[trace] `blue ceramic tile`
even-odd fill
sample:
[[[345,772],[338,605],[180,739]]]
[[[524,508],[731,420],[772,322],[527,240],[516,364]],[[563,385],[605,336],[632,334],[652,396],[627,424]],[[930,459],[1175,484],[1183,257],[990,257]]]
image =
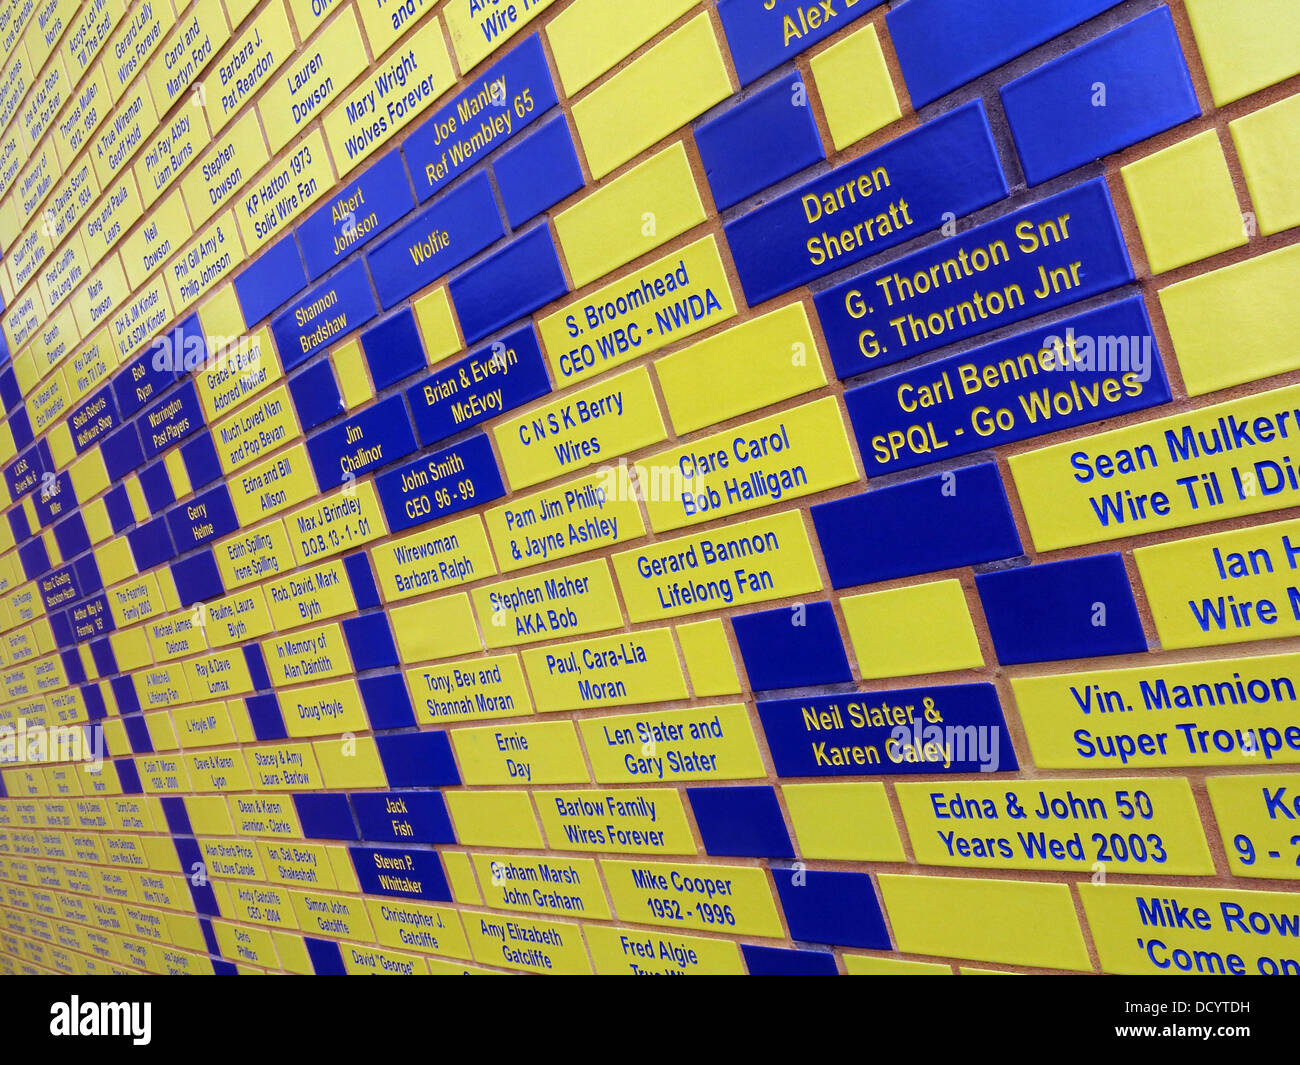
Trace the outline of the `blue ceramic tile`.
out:
[[[198,921],[203,932],[209,955],[214,955],[214,966],[221,953],[216,938],[215,933],[212,927],[210,918],[202,917]],[[235,969],[234,965],[230,965],[231,970]],[[237,974],[237,970],[231,973],[231,975]]]
[[[533,34],[471,80],[467,88],[449,100],[403,141],[402,147],[419,200],[427,199],[507,143],[558,102],[538,33]]]
[[[10,413],[7,421],[16,446],[21,449],[27,447],[33,441],[33,433],[31,429],[29,415],[25,409],[21,408]]]
[[[91,720],[100,720],[107,715],[107,707],[101,690],[97,684],[85,684],[80,690],[87,707],[88,715]]]
[[[1147,644],[1121,554],[1114,553],[977,575],[976,583],[999,661],[1004,665],[1103,656],[1147,651]]]
[[[517,145],[501,153],[492,166],[509,225],[515,229],[583,187],[584,178],[565,116],[558,113]]]
[[[717,7],[741,84],[745,85],[770,70],[794,57],[824,38],[845,28],[879,4],[881,0],[806,0],[800,2],[771,4],[754,0],[719,0]]]
[[[202,488],[222,476],[220,462],[210,433],[202,433],[183,443],[180,450],[183,463],[193,488]]]
[[[800,976],[839,975],[833,953],[762,946],[751,944],[741,944],[741,949],[750,975]]]
[[[479,434],[443,450],[429,454],[376,478],[375,484],[390,532],[394,534],[503,497],[505,488],[487,435]],[[462,483],[473,485],[472,491],[462,491]]]
[[[869,477],[1094,422],[1170,401],[1170,391],[1142,297],[1135,296],[1103,308],[1068,318],[919,368],[846,391],[845,400]],[[1116,347],[1109,357],[1100,346],[1117,338],[1124,342],[1121,364]]]
[[[26,513],[20,506],[10,507],[6,515],[12,533],[16,542],[21,543],[32,536],[32,532],[30,528]]]
[[[533,326],[526,325],[492,345],[440,368],[433,374],[407,389],[407,397],[421,445],[429,446],[550,392],[551,386]]]
[[[317,351],[340,342],[349,334],[375,317],[378,311],[364,266],[359,259],[347,265],[329,279],[313,288],[273,319],[271,328],[284,369],[291,370]]]
[[[400,674],[387,673],[376,676],[359,678],[358,682],[367,716],[373,730],[407,727],[417,724],[406,687]]]
[[[824,601],[783,607],[732,617],[732,623],[753,691],[760,691],[851,681],[851,674],[831,603]]]
[[[728,223],[724,228],[749,305],[755,306],[794,287],[833,272],[939,227],[947,217],[959,217],[1006,197],[1008,189],[981,100],[976,100],[950,111]]]
[[[77,582],[74,570],[70,564],[56,568],[42,576],[37,585],[47,612],[80,599],[84,593]]]
[[[883,488],[813,506],[811,512],[834,588],[841,588],[1022,555],[1021,544],[995,464],[987,463]]]
[[[387,309],[448,273],[502,237],[504,230],[489,180],[485,172],[480,171],[450,191],[437,198],[410,222],[385,239],[365,255],[382,305]]]
[[[42,528],[49,525],[59,516],[71,508],[75,508],[79,505],[69,472],[62,472],[51,478],[44,478],[39,489],[32,492],[31,496],[38,523]]]
[[[90,550],[91,546],[87,530],[83,519],[80,514],[75,512],[66,519],[55,525],[53,530],[60,553],[63,557],[71,557]]]
[[[356,672],[398,665],[399,660],[386,614],[381,611],[346,619],[342,623],[344,633]]]
[[[127,491],[124,485],[119,484],[109,490],[104,497],[105,506],[114,532],[119,534],[134,523],[135,519]]]
[[[344,562],[355,601],[359,609],[365,610],[381,606],[381,601],[367,555],[362,551],[345,557]]]
[[[79,585],[85,594],[102,589],[103,585],[95,556],[89,554],[81,558],[76,559],[73,563],[73,568]]]
[[[889,951],[892,947],[877,897],[869,877],[866,873],[801,870],[772,869],[773,876],[792,940],[803,942]]]
[[[453,901],[448,883],[438,854],[431,850],[380,849],[353,846],[349,849],[362,891],[367,894],[445,902]]]
[[[320,360],[289,379],[289,388],[303,431],[309,431],[319,425],[344,413],[346,409],[329,360]]]
[[[20,546],[18,550],[20,563],[28,579],[35,579],[50,569],[51,565],[43,539],[38,538]]]
[[[109,675],[119,672],[112,646],[107,639],[101,639],[93,642],[90,646],[92,658],[97,672],[101,675]]]
[[[425,368],[427,363],[423,346],[413,313],[409,307],[364,331],[361,336],[361,346],[369,367],[374,388],[378,392]]]
[[[914,108],[921,108],[949,92],[1116,5],[1120,0],[999,0],[995,3],[972,3],[967,0],[907,0],[886,13],[887,26]]]
[[[1002,100],[1028,183],[1034,185],[1111,154],[1201,114],[1169,8],[1162,6],[1068,53],[1007,84],[1001,90]]]
[[[467,344],[472,343],[564,295],[569,291],[547,224],[541,223],[449,282],[449,292]]]
[[[103,439],[100,444],[100,452],[111,480],[117,481],[143,464],[146,459],[135,424],[133,420]]]
[[[0,400],[3,404],[6,413],[12,413],[23,401],[22,393],[17,383],[15,374],[12,367],[6,367],[0,375]]]
[[[417,449],[414,434],[401,395],[393,395],[371,406],[357,411],[334,426],[309,435],[306,444],[318,485],[323,493],[345,484],[349,474],[358,477],[399,460]]]
[[[243,652],[254,688],[259,691],[270,689],[272,686],[261,646],[253,643],[243,645]]]
[[[77,454],[82,454],[104,434],[121,424],[111,386],[106,384],[73,410],[65,421],[73,440],[74,448]]]
[[[147,409],[136,420],[139,428],[146,458],[154,458],[204,425],[205,421],[203,412],[194,383],[187,379],[176,389]]]
[[[165,519],[160,517],[140,524],[126,535],[138,570],[147,570],[175,557],[177,553],[170,539]]]
[[[700,124],[695,131],[695,138],[717,208],[722,210],[825,158],[802,78],[797,71],[787,78],[782,78],[718,116]]]
[[[415,207],[416,203],[400,153],[394,149],[337,190],[327,203],[308,216],[298,227],[297,235],[309,276],[315,280],[347,256],[359,249]]]
[[[304,837],[309,839],[354,840],[359,839],[354,822],[351,809],[346,796],[338,794],[302,794],[294,793],[292,797],[303,831]]]
[[[114,769],[119,779],[123,794],[130,795],[143,793],[137,770],[131,759],[121,759],[113,761]],[[216,909],[206,912],[217,913]]]
[[[402,842],[444,844],[456,844],[454,830],[441,792],[404,792],[355,793],[350,798],[364,840],[379,842]]]
[[[162,806],[169,831],[174,835],[192,836],[194,835],[186,808],[184,798],[174,795],[160,796],[160,802]]]
[[[276,695],[269,693],[249,696],[244,702],[256,737],[259,741],[265,741],[288,738]]]
[[[167,515],[168,526],[174,542],[183,552],[237,532],[241,525],[234,509],[229,490],[225,483],[221,483],[172,509]]]
[[[908,359],[965,338],[1020,321],[1135,280],[1104,179],[1094,179],[850,279],[815,296],[816,307],[838,377],[845,378]]]
[[[309,936],[303,936],[303,941],[307,949],[315,975],[347,975],[347,970],[343,962],[340,945],[330,940],[319,939]]]
[[[79,642],[90,640],[115,630],[115,624],[105,595],[101,593],[74,604],[66,611],[66,615],[73,628],[74,635]]]
[[[123,676],[110,679],[110,686],[121,713],[125,714],[140,711],[140,704],[130,677]]]
[[[995,688],[987,682],[758,702],[758,710],[772,759],[779,777],[879,776],[900,774],[1010,772],[1019,768]]]
[[[290,233],[261,252],[247,269],[235,278],[233,283],[244,320],[250,327],[254,326],[278,307],[298,294],[309,283],[294,236]]]
[[[687,787],[687,794],[707,853],[712,856],[732,856],[786,858],[794,857],[794,850],[773,788],[769,785],[758,786]]]
[[[60,660],[70,685],[82,685],[86,680],[85,670],[79,656],[73,651],[59,651]]]
[[[197,602],[224,595],[225,591],[218,567],[210,549],[204,549],[170,565],[170,571],[177,589],[181,605],[187,607]]]
[[[440,730],[376,736],[376,743],[388,782],[393,787],[444,787],[459,786],[461,782],[446,733]]]
[[[141,470],[138,475],[139,481],[145,501],[151,514],[156,515],[160,514],[176,500],[172,484],[164,462],[160,461]]]

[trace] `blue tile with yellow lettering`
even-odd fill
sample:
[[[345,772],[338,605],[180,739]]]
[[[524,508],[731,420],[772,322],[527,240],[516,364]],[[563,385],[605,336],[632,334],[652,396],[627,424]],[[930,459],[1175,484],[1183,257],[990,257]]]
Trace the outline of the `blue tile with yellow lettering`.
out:
[[[849,25],[878,5],[882,0],[797,0],[793,3],[775,3],[753,0],[719,0],[717,6],[727,40],[741,83],[745,85],[799,54],[819,41]]]

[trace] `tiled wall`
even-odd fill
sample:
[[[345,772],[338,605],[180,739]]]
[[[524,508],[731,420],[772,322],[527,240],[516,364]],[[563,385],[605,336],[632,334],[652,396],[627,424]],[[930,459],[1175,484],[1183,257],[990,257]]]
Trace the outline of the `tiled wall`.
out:
[[[1300,589],[1300,20],[1297,0],[125,0],[0,1],[0,390],[6,519],[0,523],[0,972],[721,973],[1300,972],[1296,821],[1300,818]]]

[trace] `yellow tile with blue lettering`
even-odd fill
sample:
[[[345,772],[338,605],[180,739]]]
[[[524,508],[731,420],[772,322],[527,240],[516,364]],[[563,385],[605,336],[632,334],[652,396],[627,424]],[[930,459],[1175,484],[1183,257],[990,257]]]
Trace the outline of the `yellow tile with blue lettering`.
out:
[[[512,654],[498,657],[481,657],[465,661],[422,666],[406,670],[405,675],[417,720],[426,723],[440,723],[448,721],[527,716],[534,712],[518,657]]]
[[[311,39],[300,28],[299,37],[304,43],[291,65],[280,78],[275,79],[256,104],[272,151],[277,153],[298,136],[306,125],[318,119],[326,106],[350,86],[367,66],[365,52],[355,45],[361,34],[354,8],[346,7],[318,36]],[[296,18],[300,0],[293,0]],[[363,9],[369,14],[371,4]],[[390,0],[394,7],[403,6]],[[311,7],[324,6],[312,2]]]
[[[495,3],[487,4],[477,0],[448,0],[441,9],[441,14],[447,25],[460,69],[467,72],[485,58],[497,50],[534,19],[552,6],[554,0],[521,0],[503,5]]]
[[[1079,883],[1078,888],[1103,973],[1158,975],[1291,975],[1300,970],[1292,930],[1300,920],[1300,895],[1294,893],[1202,888],[1165,885]]]
[[[421,957],[375,947],[343,943],[340,947],[345,970],[348,975],[429,975],[428,963]]]
[[[475,853],[471,856],[479,881],[483,887],[486,904],[494,908],[547,915],[608,919],[610,914],[602,883],[594,861],[590,859]]]
[[[1110,873],[1212,876],[1214,868],[1187,780],[1168,778],[1108,778],[1103,781],[1077,779],[1025,782],[897,783],[895,787],[917,861],[924,865],[1001,869],[1047,869],[1089,872],[1099,864]]]
[[[232,274],[244,262],[245,256],[234,222],[233,212],[228,211],[217,217],[168,264],[163,273],[173,305],[177,310],[183,310]]]
[[[555,380],[576,383],[687,338],[735,316],[736,307],[714,235],[710,235],[610,283],[538,321],[538,330]],[[743,378],[728,381],[733,388],[744,389],[749,385]],[[764,353],[746,351],[755,358]],[[721,399],[710,390],[711,400]]]
[[[288,153],[240,197],[236,205],[236,214],[245,247],[250,255],[283,233],[335,184],[335,177],[325,149],[324,138],[318,128],[298,139]]]
[[[575,924],[515,917],[508,919],[499,914],[461,911],[474,959],[480,962],[530,972],[543,972],[558,975],[589,975],[592,971],[579,926]]]
[[[334,735],[344,732],[366,731],[369,727],[356,680],[350,677],[343,680],[325,683],[315,683],[279,693],[279,704],[286,731],[293,738],[323,735]]]
[[[521,655],[539,710],[543,712],[652,703],[685,698],[687,694],[683,672],[670,629],[665,628],[527,650]]]
[[[216,63],[217,84],[209,84],[203,95],[210,128],[215,135],[264,87],[271,83],[277,70],[294,55],[294,41],[282,0],[270,0],[234,39]]]
[[[166,36],[159,54],[147,65],[146,76],[158,113],[166,113],[179,98],[188,91],[230,38],[230,32],[221,3],[217,0],[198,0]]]
[[[464,781],[468,785],[541,784],[589,783],[589,776],[573,724],[567,721],[474,728],[460,728],[452,731],[451,738]]]
[[[694,855],[698,849],[686,818],[682,796],[677,790],[667,788],[624,789],[614,791],[590,789],[534,792],[545,835],[552,849],[612,853],[636,853],[670,855]]]
[[[486,512],[487,530],[502,573],[508,573],[548,561],[556,561],[637,538],[644,534],[645,528],[635,492],[607,492],[610,477],[600,470],[573,481],[563,483],[528,496],[516,497],[509,502]]]
[[[221,792],[245,790],[252,786],[246,764],[237,748],[214,750],[186,754],[183,758],[193,789],[200,792]]]
[[[248,526],[317,495],[309,458],[305,446],[299,443],[260,463],[241,472],[237,479],[238,491],[231,492],[233,506],[243,525]],[[286,554],[283,561],[287,565],[290,559]]]
[[[287,630],[310,622],[332,618],[355,612],[357,606],[343,561],[335,560],[305,571],[301,571],[268,582],[263,586],[275,630]]]
[[[608,465],[611,460],[636,449],[666,439],[666,429],[645,367],[639,367],[606,381],[595,384],[493,427],[493,432],[509,483],[516,490],[600,463],[605,470],[605,488],[608,495],[620,487],[618,470]]]
[[[473,515],[468,517],[441,523],[371,548],[370,554],[377,572],[380,595],[387,602],[399,602],[415,596],[453,587],[496,574],[497,570],[480,517]]]
[[[293,552],[282,521],[274,520],[221,541],[214,545],[213,551],[224,586],[228,589],[235,589],[277,574],[293,567]]]
[[[1296,867],[1300,864],[1300,837],[1293,826],[1300,816],[1300,774],[1252,774],[1207,777],[1206,785],[1232,875],[1251,878],[1295,880]]]
[[[674,617],[734,605],[741,606],[820,590],[823,584],[812,554],[803,515],[797,511],[788,511],[697,534],[615,554],[612,559],[618,582],[633,622]]]
[[[725,780],[767,777],[767,771],[760,756],[746,707],[742,703],[580,719],[579,726],[598,783],[633,783],[696,780]]]
[[[388,533],[373,482],[367,480],[322,497],[288,515],[285,520],[290,536],[293,558],[302,565],[358,548]],[[292,475],[295,492],[305,490],[307,497],[315,494],[300,444],[287,453],[294,456]]]
[[[306,789],[319,789],[324,787],[311,743],[302,742],[263,745],[244,749],[245,758],[256,790],[299,791]]]
[[[302,435],[294,411],[287,387],[279,385],[246,404],[230,415],[213,424],[211,429],[219,460],[225,473],[229,474]]]
[[[645,924],[768,937],[784,936],[767,873],[763,868],[724,865],[600,860],[616,915],[622,920]]]
[[[623,619],[606,562],[602,559],[573,565],[475,589],[470,593],[488,648],[496,648],[532,643],[561,636],[595,632],[621,627]]]
[[[336,938],[370,941],[374,936],[363,899],[336,894],[300,891],[287,892],[301,928],[310,934]]]
[[[639,482],[646,486],[645,501],[653,530],[663,532],[821,492],[859,479],[837,399],[827,397],[637,461],[635,465]]]

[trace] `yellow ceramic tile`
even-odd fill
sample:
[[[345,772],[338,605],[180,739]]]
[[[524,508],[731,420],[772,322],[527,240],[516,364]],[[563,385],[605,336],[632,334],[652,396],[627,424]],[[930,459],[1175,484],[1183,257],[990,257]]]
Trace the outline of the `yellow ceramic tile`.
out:
[[[402,661],[408,664],[445,658],[482,650],[483,643],[476,626],[468,597],[464,592],[390,610],[389,614],[396,643]]]
[[[628,55],[695,6],[697,0],[627,0],[617,5],[610,5],[600,0],[577,0],[556,15],[546,27],[546,36],[566,95],[572,96],[616,65]]]
[[[745,705],[735,704],[581,719],[579,725],[598,783],[656,783],[690,780],[732,780],[763,777],[766,773]]]
[[[732,651],[722,622],[718,618],[677,626],[677,635],[695,695],[701,697],[740,694],[741,686]]]
[[[415,300],[411,304],[423,342],[428,362],[432,366],[461,351],[463,347],[447,288],[443,286]]]
[[[514,646],[621,627],[623,619],[606,561],[598,560],[530,574],[499,583],[476,588],[469,593],[488,648]]]
[[[519,660],[514,654],[488,658],[476,658],[471,661],[419,666],[406,671],[406,678],[418,721],[431,723],[487,718],[528,716],[534,712]]]
[[[821,860],[900,862],[906,859],[883,783],[874,782],[830,783],[784,784],[781,789],[798,844],[800,857]]]
[[[1271,774],[1266,775],[1209,776],[1206,783],[1231,874],[1239,877],[1294,880],[1300,850],[1295,829],[1291,826],[1300,814],[1296,805],[1300,787],[1300,775]]]
[[[704,220],[704,208],[682,144],[677,142],[591,193],[552,219],[575,286],[579,287],[652,250]]]
[[[874,25],[870,24],[844,38],[811,59],[812,72],[836,151],[842,150],[901,117],[901,111]]]
[[[764,869],[753,867],[603,859],[601,865],[617,917],[627,922],[767,937],[778,937],[784,935],[774,902],[772,886]]]
[[[878,878],[882,900],[892,927],[897,948],[902,952],[1079,971],[1092,971],[1068,885],[1063,884],[882,874]]]
[[[666,438],[666,431],[646,368],[640,367],[590,386],[495,426],[493,432],[509,482],[517,490],[598,464],[608,471],[605,489],[607,496],[619,494],[618,470],[609,463],[618,456]]]
[[[803,303],[795,303],[728,329],[656,361],[655,368],[674,426],[680,434],[807,392],[826,383],[826,377]],[[721,391],[713,386],[718,381],[727,380],[729,387]]]
[[[1034,761],[1041,768],[1140,770],[1153,767],[1290,765],[1300,762],[1300,751],[1282,740],[1292,723],[1297,690],[1293,678],[1300,656],[1284,655],[1172,663],[1166,662],[1129,669],[1086,671],[1012,679],[1011,684]],[[1231,707],[1231,728],[1216,727],[1204,716],[1214,707]]]
[[[859,480],[842,414],[834,397],[825,397],[790,410],[736,426],[731,429],[637,461],[635,467],[639,484],[645,486],[645,503],[652,527],[657,533],[685,527],[817,493]]]
[[[1300,72],[1300,11],[1291,0],[1263,0],[1247,5],[1233,3],[1228,0],[1187,0],[1186,6],[1216,105],[1222,106]]]
[[[528,793],[523,791],[466,791],[453,789],[444,793],[455,828],[457,841],[463,844],[535,849],[542,849],[544,845]]]
[[[352,340],[331,352],[330,361],[334,364],[337,381],[347,409],[351,411],[371,401],[375,394],[369,375],[369,369],[358,342]]]
[[[473,785],[499,785],[519,783],[544,784],[589,783],[588,774],[573,724],[567,720],[532,724],[491,726],[484,728],[460,728],[453,731],[451,737],[464,782]]]
[[[743,975],[747,972],[737,944],[726,940],[640,931],[602,925],[590,924],[582,926],[598,975]]]
[[[274,81],[276,72],[294,53],[294,41],[282,0],[272,0],[262,6],[257,15],[235,36],[217,63],[218,83],[210,85],[204,95],[210,129],[215,136],[248,102],[257,92]]]
[[[521,656],[540,712],[644,704],[687,698],[687,690],[671,629],[641,630],[632,636],[624,634],[526,650]]]
[[[572,113],[593,177],[599,179],[730,95],[733,90],[710,17],[705,12],[666,38],[574,105]]]
[[[694,855],[698,849],[686,819],[683,797],[678,790],[666,788],[620,789],[615,795],[607,790],[538,791],[534,792],[544,831],[552,849],[590,852],[674,855]]]
[[[537,325],[555,380],[575,383],[653,352],[735,316],[735,303],[714,236],[710,235],[606,285],[541,320]]]
[[[1239,156],[1260,232],[1267,235],[1300,225],[1300,184],[1294,177],[1300,170],[1300,140],[1294,134],[1300,123],[1300,93],[1231,122],[1229,127]]]
[[[840,602],[862,679],[901,677],[979,667],[985,664],[960,581],[947,580],[842,598]]]
[[[944,964],[912,961],[890,958],[854,954],[845,952],[843,956],[846,973],[850,975],[880,975],[884,976],[903,975],[953,975],[952,967]]]
[[[447,26],[461,71],[466,74],[482,60],[500,48],[534,19],[552,6],[554,0],[525,0],[505,5],[483,3],[479,0],[447,0],[442,7],[440,13]]]
[[[1296,970],[1291,930],[1297,920],[1300,896],[1294,893],[1161,886],[1158,890],[1147,884],[1105,884],[1081,883],[1078,888],[1103,973],[1166,975],[1277,975]]]
[[[1217,132],[1211,129],[1121,168],[1121,172],[1153,274],[1159,274],[1247,243],[1244,223]]]
[[[1296,491],[1288,479],[1294,410],[1300,409],[1300,388],[1293,386],[1103,433],[1011,457],[1009,463],[1035,545],[1040,552],[1289,507]],[[1290,255],[1285,264],[1291,274],[1300,268],[1300,246],[1273,255]],[[1234,443],[1229,420],[1250,426],[1249,439]],[[1295,300],[1285,305],[1278,292],[1271,298],[1278,311],[1295,318]],[[1238,333],[1217,349],[1244,355]],[[1275,323],[1253,321],[1254,335],[1275,333]],[[1259,473],[1238,467],[1247,463],[1274,463]],[[1189,323],[1192,311],[1182,293],[1183,321]],[[1188,462],[1195,463],[1196,476],[1187,478]],[[1236,366],[1236,358],[1218,361],[1220,366]]]

